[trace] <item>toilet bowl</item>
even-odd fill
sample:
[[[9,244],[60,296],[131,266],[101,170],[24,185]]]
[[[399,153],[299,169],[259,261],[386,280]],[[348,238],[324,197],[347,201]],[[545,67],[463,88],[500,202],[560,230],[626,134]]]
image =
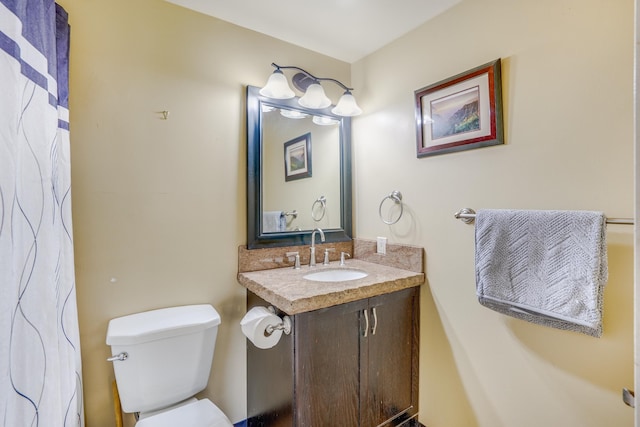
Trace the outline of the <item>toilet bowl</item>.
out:
[[[233,427],[226,415],[209,399],[196,400],[194,396],[207,386],[212,362],[220,317],[211,305],[191,305],[153,310],[112,319],[108,326],[106,343],[111,346],[113,356],[109,360],[113,362],[116,381],[123,411],[140,414],[136,427]]]

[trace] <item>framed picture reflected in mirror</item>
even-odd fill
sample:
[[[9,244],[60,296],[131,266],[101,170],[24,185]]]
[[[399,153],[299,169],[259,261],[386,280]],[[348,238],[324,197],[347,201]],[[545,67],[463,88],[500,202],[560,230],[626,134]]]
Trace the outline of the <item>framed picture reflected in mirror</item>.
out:
[[[312,175],[311,133],[307,133],[302,135],[284,143],[284,154],[285,176],[285,181],[289,181],[311,177]]]

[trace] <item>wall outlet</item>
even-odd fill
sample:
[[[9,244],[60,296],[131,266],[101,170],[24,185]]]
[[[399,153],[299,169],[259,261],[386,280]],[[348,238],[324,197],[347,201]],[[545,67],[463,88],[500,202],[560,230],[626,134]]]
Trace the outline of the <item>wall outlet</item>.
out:
[[[377,253],[380,254],[386,254],[386,248],[387,238],[385,237],[377,237]]]

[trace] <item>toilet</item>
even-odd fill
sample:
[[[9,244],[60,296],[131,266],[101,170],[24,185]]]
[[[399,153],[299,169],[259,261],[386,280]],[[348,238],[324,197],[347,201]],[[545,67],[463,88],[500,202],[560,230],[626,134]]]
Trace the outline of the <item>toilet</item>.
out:
[[[111,346],[113,356],[109,359],[113,364],[122,410],[128,413],[138,413],[137,427],[234,427],[226,415],[209,399],[195,399],[195,395],[206,387],[210,373],[220,316],[212,306],[204,304],[166,308],[138,313],[113,319],[109,322],[106,343]]]

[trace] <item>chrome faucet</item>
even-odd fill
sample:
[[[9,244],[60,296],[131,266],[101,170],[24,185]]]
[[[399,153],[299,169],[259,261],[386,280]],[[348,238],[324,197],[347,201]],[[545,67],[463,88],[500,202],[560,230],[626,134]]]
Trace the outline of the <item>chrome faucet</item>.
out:
[[[313,267],[316,265],[315,248],[315,238],[316,232],[320,233],[321,242],[325,242],[325,236],[323,231],[319,228],[315,228],[312,233],[311,236],[310,257],[309,267]]]

